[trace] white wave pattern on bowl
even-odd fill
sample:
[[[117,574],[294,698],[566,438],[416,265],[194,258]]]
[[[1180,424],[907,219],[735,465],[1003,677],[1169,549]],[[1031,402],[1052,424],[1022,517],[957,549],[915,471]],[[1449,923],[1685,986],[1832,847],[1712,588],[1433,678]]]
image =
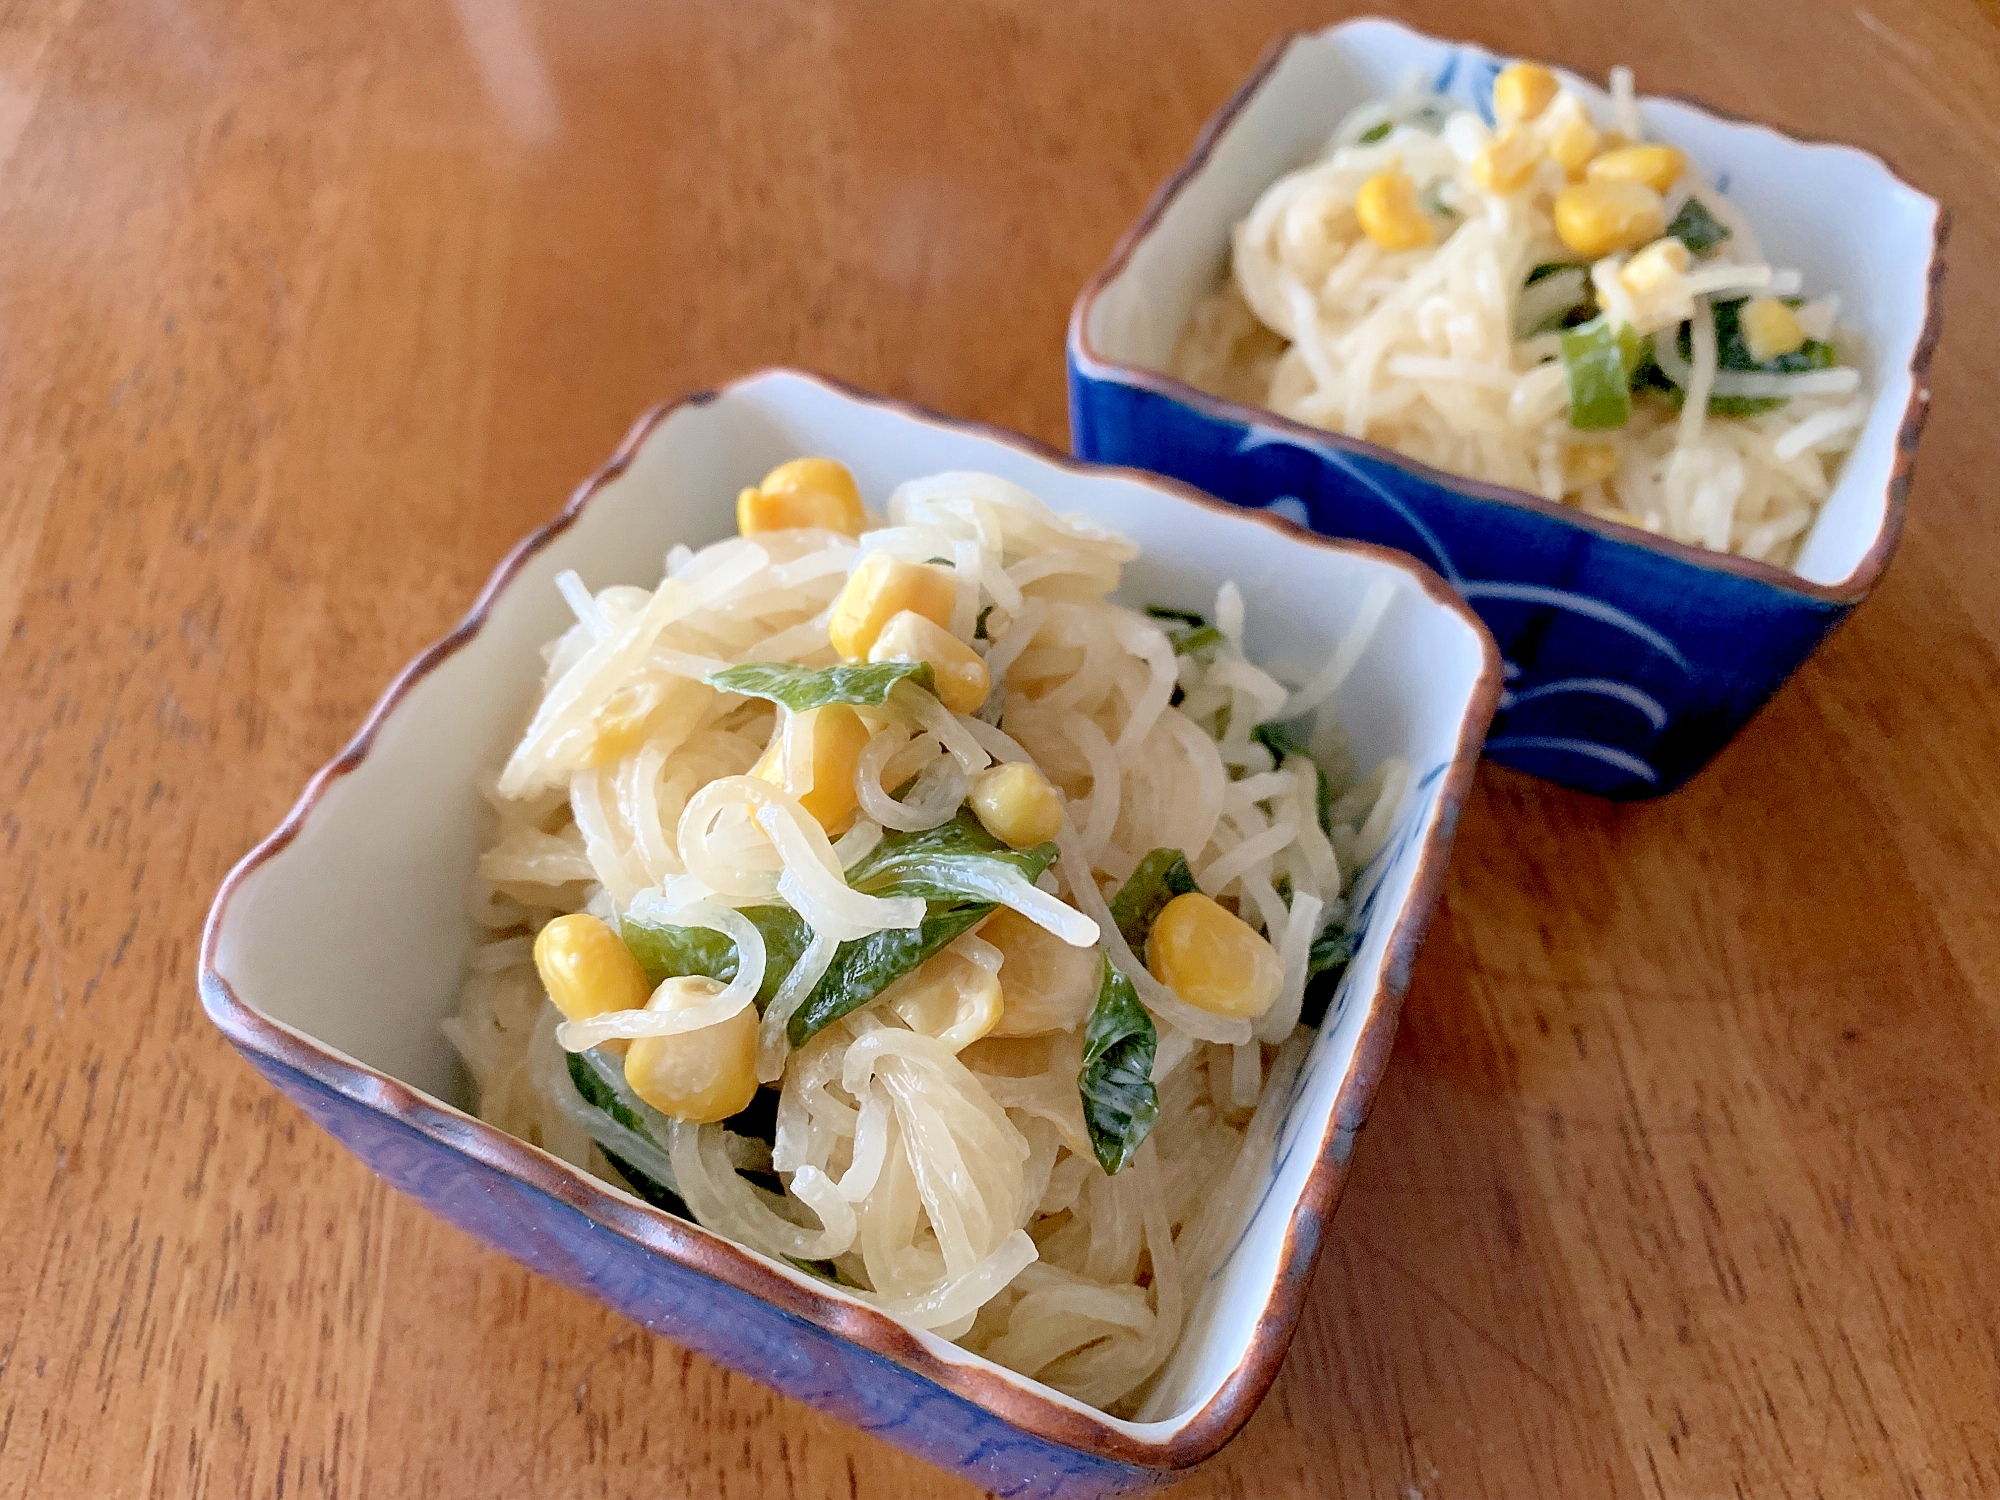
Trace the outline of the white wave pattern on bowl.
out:
[[[1441,541],[1401,498],[1336,449],[1308,450],[1288,435],[1264,426],[1252,426],[1238,445],[1238,453],[1268,446],[1292,447],[1332,463],[1398,514],[1425,545],[1427,562],[1468,600],[1507,599],[1577,612],[1624,631],[1687,672],[1686,657],[1667,637],[1626,612],[1588,595],[1542,585],[1466,578]],[[1518,703],[1570,693],[1596,694],[1625,702],[1647,718],[1656,732],[1665,726],[1669,715],[1658,699],[1632,683],[1594,676],[1551,680],[1519,694],[1503,689],[1498,708],[1503,712]],[[1624,749],[1574,737],[1502,735],[1488,740],[1488,749],[1513,747],[1560,750],[1592,758],[1656,785],[1659,772],[1643,758]],[[1305,505],[1297,496],[1281,496],[1263,507],[1304,525]],[[1513,662],[1503,662],[1503,670],[1510,681],[1520,672]]]

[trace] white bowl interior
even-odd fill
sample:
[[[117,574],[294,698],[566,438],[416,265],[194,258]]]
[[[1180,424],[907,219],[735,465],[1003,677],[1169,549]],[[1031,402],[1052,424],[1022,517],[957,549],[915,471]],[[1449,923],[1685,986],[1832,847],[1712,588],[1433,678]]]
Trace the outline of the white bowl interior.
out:
[[[1652,133],[1686,150],[1700,172],[1743,208],[1774,264],[1799,268],[1809,294],[1839,293],[1842,324],[1862,336],[1861,366],[1875,397],[1869,420],[1800,553],[1796,571],[1813,582],[1838,585],[1854,572],[1881,532],[1898,430],[1912,391],[1909,364],[1925,323],[1937,203],[1900,182],[1877,158],[1852,148],[1796,141],[1761,126],[1734,123],[1672,100],[1645,98],[1640,111]],[[1398,87],[1413,74],[1440,81],[1457,98],[1484,106],[1497,60],[1482,49],[1433,40],[1392,22],[1367,18],[1295,40],[1215,143],[1212,151],[1090,309],[1086,332],[1097,354],[1116,363],[1164,371],[1189,314],[1223,274],[1232,229],[1271,182],[1314,155],[1350,109]],[[1564,74],[1608,118],[1609,97],[1591,82]]]
[[[1296,1089],[1265,1192],[1230,1260],[1196,1296],[1192,1325],[1153,1403],[1162,1421],[1130,1425],[1135,1432],[1163,1434],[1210,1398],[1240,1361],[1274,1284],[1286,1223],[1316,1154],[1338,1086],[1349,1070],[1393,921],[1407,903],[1418,858],[1484,662],[1482,639],[1460,614],[1429,599],[1413,573],[1372,555],[1327,550],[1245,515],[1191,505],[1136,477],[1076,471],[999,440],[842,394],[808,377],[778,373],[743,382],[708,404],[683,406],[657,425],[626,472],[596,493],[575,524],[527,562],[471,641],[409,689],[359,766],[329,786],[293,843],[253,871],[233,895],[217,936],[216,965],[240,998],[282,1025],[444,1101],[467,1105],[462,1076],[437,1024],[452,1011],[474,930],[463,908],[479,849],[481,806],[474,782],[496,765],[522,724],[539,682],[541,645],[571,622],[552,579],[572,567],[591,585],[656,583],[669,546],[714,541],[733,530],[733,495],[776,463],[805,452],[841,457],[876,507],[901,479],[952,469],[982,469],[1026,485],[1062,512],[1083,511],[1137,538],[1147,556],[1128,571],[1126,598],[1207,609],[1223,579],[1235,578],[1252,604],[1247,634],[1251,655],[1298,680],[1348,627],[1369,587],[1386,579],[1393,602],[1337,703],[1364,768],[1391,754],[1409,759],[1416,777],[1395,837],[1363,879],[1376,892],[1369,934]],[[932,1339],[939,1356],[976,1364],[977,1357]]]

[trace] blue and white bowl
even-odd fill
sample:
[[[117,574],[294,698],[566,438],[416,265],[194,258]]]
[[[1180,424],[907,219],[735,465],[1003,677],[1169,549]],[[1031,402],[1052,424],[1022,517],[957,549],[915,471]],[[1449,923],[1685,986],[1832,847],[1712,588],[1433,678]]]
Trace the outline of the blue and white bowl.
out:
[[[557,517],[510,552],[464,621],[398,676],[349,747],[312,779],[287,818],[223,882],[204,932],[199,982],[206,1012],[254,1066],[389,1182],[501,1251],[617,1308],[645,1326],[1005,1496],[1080,1498],[1154,1487],[1214,1452],[1242,1426],[1274,1378],[1390,1044],[1411,961],[1438,896],[1450,838],[1500,686],[1498,653],[1479,622],[1430,571],[1384,548],[1327,542],[1271,517],[1230,508],[1164,480],[1080,464],[1025,440],[866,397],[810,376],[774,371],[653,411]],[[475,1118],[462,1071],[441,1034],[476,935],[465,905],[480,846],[479,776],[499,762],[539,691],[541,645],[570,621],[552,580],[572,567],[592,585],[657,583],[667,548],[731,535],[734,495],[776,463],[803,453],[839,457],[878,502],[902,479],[953,469],[988,470],[1128,533],[1146,549],[1127,573],[1126,598],[1202,608],[1230,578],[1250,597],[1249,654],[1302,681],[1382,581],[1392,601],[1337,701],[1360,765],[1398,754],[1413,767],[1413,784],[1387,847],[1360,875],[1362,944],[1294,1087],[1268,1165],[1268,1184],[1222,1268],[1194,1293],[1188,1329],[1141,1421],[1118,1420],[889,1317],[833,1286],[676,1218]]]
[[[1676,543],[1505,487],[1454,476],[1388,450],[1212,396],[1164,373],[1189,314],[1225,272],[1231,230],[1269,184],[1317,151],[1347,111],[1419,74],[1488,115],[1498,59],[1481,49],[1433,40],[1393,23],[1368,18],[1281,42],[1207,126],[1186,163],[1169,179],[1077,300],[1069,327],[1068,360],[1074,449],[1088,460],[1155,469],[1242,506],[1273,508],[1323,533],[1403,548],[1446,577],[1475,608],[1502,646],[1508,682],[1486,751],[1494,760],[1574,787],[1625,798],[1671,791],[1703,766],[1872,587],[1893,553],[1928,395],[1924,377],[1936,334],[1944,213],[1871,156],[1845,146],[1805,143],[1674,100],[1643,99],[1640,110],[1653,134],[1678,146],[1747,213],[1775,262],[1800,268],[1810,289],[1841,293],[1844,321],[1864,335],[1873,409],[1834,491],[1804,542],[1795,571]],[[1571,77],[1601,107],[1605,93]]]

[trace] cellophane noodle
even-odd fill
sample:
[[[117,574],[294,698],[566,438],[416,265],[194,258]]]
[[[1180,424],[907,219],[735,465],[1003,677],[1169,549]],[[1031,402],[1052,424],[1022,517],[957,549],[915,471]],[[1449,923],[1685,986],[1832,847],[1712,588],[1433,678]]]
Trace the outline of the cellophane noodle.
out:
[[[1350,113],[1314,159],[1270,185],[1233,233],[1224,283],[1197,307],[1171,360],[1172,371],[1199,388],[1315,426],[1381,444],[1450,472],[1511,487],[1686,543],[1789,566],[1866,419],[1870,400],[1845,333],[1837,366],[1793,375],[1717,371],[1712,303],[1718,296],[1787,295],[1801,290],[1798,272],[1769,265],[1751,226],[1723,194],[1689,169],[1665,195],[1667,223],[1692,198],[1730,235],[1683,271],[1635,291],[1619,275],[1638,252],[1621,252],[1530,282],[1531,273],[1579,260],[1555,232],[1554,201],[1571,179],[1546,152],[1561,131],[1582,124],[1640,139],[1627,70],[1619,70],[1625,91],[1608,119],[1593,119],[1584,97],[1567,85],[1542,112],[1510,129],[1538,164],[1516,191],[1483,189],[1474,166],[1497,132],[1474,110],[1412,85]],[[1687,396],[1678,409],[1659,393],[1640,391],[1622,428],[1574,430],[1557,334],[1550,324],[1587,286],[1605,314],[1652,338],[1659,364]],[[1437,230],[1432,245],[1386,250],[1363,232],[1354,206],[1364,181],[1386,170],[1409,176]],[[1810,337],[1834,342],[1838,298],[1826,295],[1796,308]],[[1766,410],[1724,415],[1708,411],[1710,397],[1779,398]],[[1690,324],[1691,353],[1682,358],[1674,330]]]
[[[520,740],[486,789],[493,816],[471,907],[490,937],[476,950],[449,1033],[476,1082],[482,1117],[616,1183],[606,1150],[672,1185],[703,1225],[767,1255],[829,1265],[854,1295],[1092,1404],[1134,1412],[1179,1337],[1186,1307],[1257,1170],[1245,1147],[1275,1074],[1288,1086],[1311,1032],[1298,1025],[1308,946],[1345,908],[1354,876],[1384,835],[1408,778],[1394,761],[1357,783],[1340,763],[1336,681],[1287,688],[1242,656],[1242,596],[1230,585],[1216,604],[1225,642],[1203,656],[1179,655],[1160,622],[1110,599],[1134,546],[991,475],[943,474],[905,484],[888,500],[888,523],[858,539],[815,529],[763,533],[673,552],[658,588],[561,586],[578,621],[548,646],[541,694]],[[1004,997],[1010,979],[1000,951],[972,932],[878,998],[790,1049],[784,1024],[825,972],[836,942],[913,921],[908,905],[849,890],[842,875],[891,828],[933,827],[954,815],[977,768],[1031,759],[1066,796],[1060,860],[1039,887],[1022,881],[987,894],[1068,942],[1104,943],[1154,1013],[1160,1121],[1129,1167],[1108,1177],[1093,1157],[1078,1096],[1082,1028],[984,1036],[958,1000],[996,970]],[[556,915],[579,911],[708,927],[764,949],[738,908],[782,898],[816,933],[759,1025],[757,1076],[778,1091],[772,1141],[655,1116],[657,1144],[583,1104],[561,1050],[673,1029],[683,1012],[630,1011],[560,1025],[532,966],[531,936]],[[960,586],[953,619],[995,671],[996,691],[978,716],[955,715],[921,693],[868,712],[874,733],[856,771],[860,818],[834,842],[785,789],[749,774],[778,727],[772,703],[718,691],[702,678],[731,662],[832,663],[828,609],[860,557],[878,549],[915,562],[950,558]],[[1183,849],[1199,885],[1269,937],[1285,965],[1281,999],[1255,1027],[1196,1010],[1150,976],[1110,922],[1105,899],[1155,847]],[[1317,818],[1317,771],[1300,756],[1281,763],[1248,730],[1293,706],[1315,719],[1341,794],[1330,833]],[[745,974],[704,1005],[717,1018],[748,1005],[755,977]],[[1372,629],[1384,601],[1367,600],[1360,633]],[[1352,638],[1337,652],[1350,666],[1365,642]]]

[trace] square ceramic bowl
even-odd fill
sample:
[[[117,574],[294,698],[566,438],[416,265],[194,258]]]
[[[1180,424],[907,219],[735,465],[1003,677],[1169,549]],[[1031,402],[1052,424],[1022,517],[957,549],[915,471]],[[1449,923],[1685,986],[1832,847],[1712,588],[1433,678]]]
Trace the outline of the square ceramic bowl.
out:
[[[1801,268],[1809,289],[1840,293],[1844,321],[1864,334],[1873,411],[1793,570],[1676,543],[1505,487],[1447,474],[1392,451],[1208,395],[1163,372],[1191,311],[1225,273],[1231,231],[1270,183],[1316,153],[1348,110],[1419,75],[1491,119],[1491,88],[1502,61],[1477,48],[1438,41],[1373,18],[1284,40],[1207,126],[1186,163],[1169,179],[1076,302],[1067,339],[1074,448],[1088,460],[1156,469],[1242,506],[1273,507],[1322,533],[1397,546],[1430,564],[1470,601],[1502,646],[1508,682],[1486,751],[1499,762],[1602,795],[1642,798],[1672,790],[1708,761],[1875,583],[1893,551],[1928,395],[1924,378],[1936,332],[1944,214],[1873,157],[1843,146],[1804,143],[1670,99],[1640,101],[1650,132],[1677,145],[1748,214],[1777,263]],[[1604,91],[1570,77],[1603,110]]]
[[[1424,567],[1378,547],[1333,543],[1154,478],[1082,465],[1025,441],[865,397],[810,376],[775,371],[653,411],[556,518],[510,552],[463,623],[399,675],[348,748],[312,779],[286,821],[235,868],[217,895],[203,939],[199,986],[207,1013],[252,1064],[388,1181],[494,1247],[610,1304],[642,1324],[1003,1495],[1079,1497],[1152,1486],[1215,1451],[1243,1424],[1274,1377],[1389,1046],[1411,960],[1435,904],[1451,834],[1499,688],[1498,654],[1477,619]],[[1186,1334],[1145,1421],[1119,1421],[882,1314],[847,1293],[669,1215],[475,1118],[462,1072],[442,1035],[475,934],[464,907],[479,848],[478,776],[501,759],[539,691],[540,646],[570,623],[553,578],[572,567],[591,585],[656,584],[672,543],[704,544],[734,532],[733,496],[777,463],[803,453],[838,456],[877,504],[903,479],[956,468],[989,471],[1026,486],[1062,512],[1084,512],[1140,540],[1146,556],[1127,570],[1126,598],[1198,608],[1230,577],[1251,597],[1250,653],[1282,672],[1304,673],[1350,625],[1365,594],[1386,579],[1393,601],[1338,701],[1361,765],[1406,756],[1415,782],[1388,847],[1363,874],[1365,937],[1295,1088],[1268,1166],[1269,1184],[1227,1262],[1197,1296]]]

